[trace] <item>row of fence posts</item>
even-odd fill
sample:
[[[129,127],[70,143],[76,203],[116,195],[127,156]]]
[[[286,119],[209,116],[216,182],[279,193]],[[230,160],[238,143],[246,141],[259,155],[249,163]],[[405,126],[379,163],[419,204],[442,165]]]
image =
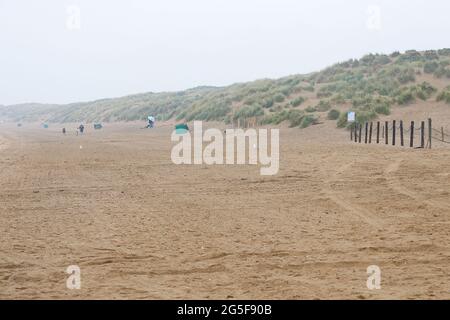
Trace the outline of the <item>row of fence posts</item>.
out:
[[[373,129],[374,123],[372,122],[365,122],[365,124],[354,123],[351,127],[350,136],[351,141],[362,143],[363,129],[364,127],[364,142],[371,144],[372,142]],[[421,121],[420,129],[415,129],[415,122],[411,120],[409,131],[410,132],[409,139],[409,146],[414,148],[414,142],[415,130],[420,130],[420,148],[425,148],[427,147],[431,149],[432,139],[432,120],[428,118],[428,129],[427,146],[425,146],[425,121]],[[376,143],[380,144],[380,133],[382,138],[384,137],[385,144],[389,144],[389,121],[386,121],[382,127],[380,121],[376,121]],[[399,125],[400,146],[404,146],[405,142],[404,135],[404,122],[400,120]],[[397,135],[396,131],[397,127],[397,123],[395,119],[392,122],[392,145],[396,146],[396,139]]]

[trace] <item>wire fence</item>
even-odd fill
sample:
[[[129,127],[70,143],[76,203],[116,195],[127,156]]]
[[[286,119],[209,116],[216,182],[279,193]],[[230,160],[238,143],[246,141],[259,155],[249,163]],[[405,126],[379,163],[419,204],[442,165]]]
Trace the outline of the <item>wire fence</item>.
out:
[[[431,149],[433,142],[439,142],[445,144],[450,144],[450,134],[445,131],[443,126],[439,130],[433,127],[431,118],[426,121],[420,121],[416,128],[416,122],[412,121],[408,124],[402,120],[398,121],[386,121],[383,123],[379,121],[375,122],[355,123],[350,127],[350,140],[359,143],[371,144],[373,143],[380,144],[388,144],[404,146],[408,142],[409,147],[422,148],[426,148]],[[415,139],[418,134],[418,140]]]
[[[450,144],[450,134],[449,134],[445,132],[443,127],[441,127],[441,130],[438,130],[434,128],[432,128],[432,133],[431,137],[432,139],[446,144]],[[435,136],[438,135],[438,137]]]

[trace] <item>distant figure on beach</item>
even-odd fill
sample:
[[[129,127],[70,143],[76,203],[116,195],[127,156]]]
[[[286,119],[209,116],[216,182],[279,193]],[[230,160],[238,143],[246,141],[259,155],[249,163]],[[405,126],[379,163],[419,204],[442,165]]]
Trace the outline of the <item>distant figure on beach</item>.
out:
[[[62,128],[62,132],[65,136],[66,132],[66,128]]]
[[[80,124],[79,129],[78,127],[80,134],[83,134],[84,130],[84,125],[82,124]]]

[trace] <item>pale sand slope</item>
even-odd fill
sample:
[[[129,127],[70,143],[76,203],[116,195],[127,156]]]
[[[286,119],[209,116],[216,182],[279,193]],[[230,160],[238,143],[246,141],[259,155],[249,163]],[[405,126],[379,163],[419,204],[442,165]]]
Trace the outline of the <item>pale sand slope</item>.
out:
[[[0,133],[9,145],[0,151],[0,298],[132,298],[143,299],[170,298],[313,299],[450,298],[450,148],[423,150],[386,146],[368,146],[350,143],[347,131],[333,129],[331,122],[305,129],[283,129],[281,133],[281,167],[278,176],[261,177],[256,166],[176,166],[170,161],[170,127],[144,131],[130,125],[111,125],[100,131],[88,130],[86,136],[62,135],[56,127],[46,130],[35,127],[17,128],[3,124]],[[66,267],[74,264],[81,267],[82,287],[79,291],[66,289]],[[382,272],[382,290],[371,291],[366,288],[367,266],[379,265]]]

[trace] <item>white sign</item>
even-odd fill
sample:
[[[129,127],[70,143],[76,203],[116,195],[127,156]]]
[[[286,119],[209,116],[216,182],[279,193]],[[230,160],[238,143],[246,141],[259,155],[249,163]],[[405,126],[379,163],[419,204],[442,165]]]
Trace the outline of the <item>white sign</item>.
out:
[[[347,122],[354,122],[355,120],[355,112],[348,112],[347,117]]]

